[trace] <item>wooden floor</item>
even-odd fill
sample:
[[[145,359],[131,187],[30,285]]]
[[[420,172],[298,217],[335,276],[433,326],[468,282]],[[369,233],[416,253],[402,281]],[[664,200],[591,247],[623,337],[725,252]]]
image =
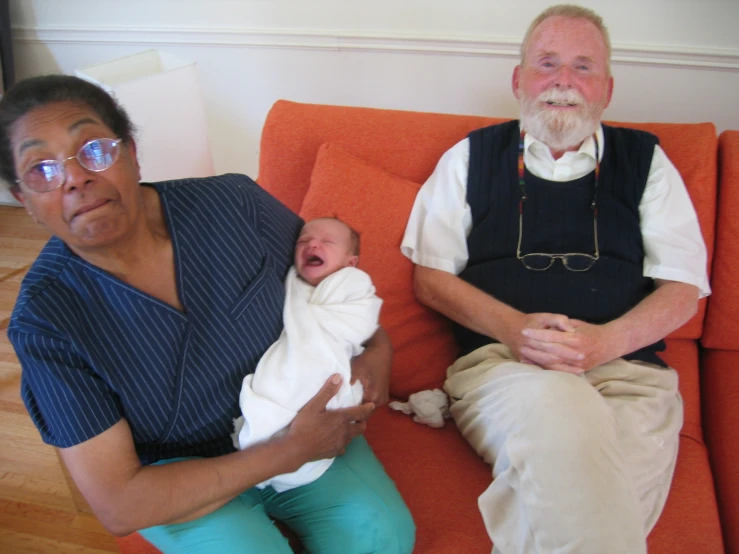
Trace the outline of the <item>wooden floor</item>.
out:
[[[31,421],[19,396],[20,367],[5,333],[22,278],[48,238],[48,234],[33,223],[22,208],[0,206],[0,553],[16,554],[75,553],[81,554],[111,552],[119,552],[113,539],[92,515],[78,511],[72,492],[66,481],[54,449],[44,444]]]

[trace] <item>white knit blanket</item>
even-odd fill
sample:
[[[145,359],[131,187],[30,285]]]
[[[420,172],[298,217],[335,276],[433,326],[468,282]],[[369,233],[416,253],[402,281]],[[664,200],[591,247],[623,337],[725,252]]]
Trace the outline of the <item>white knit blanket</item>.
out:
[[[378,318],[382,300],[375,295],[375,289],[369,276],[357,268],[344,268],[327,277],[315,288],[298,277],[296,270],[291,267],[286,280],[286,295],[283,314],[284,328],[279,338],[263,355],[254,373],[245,377],[240,395],[240,406],[243,416],[243,426],[239,429],[241,417],[235,422],[238,435],[238,446],[242,449],[268,439],[286,427],[306,403],[311,400],[331,375],[338,373],[344,378],[340,391],[332,398],[327,407],[333,409],[358,405],[362,398],[362,387],[360,383],[350,386],[351,370],[350,359],[363,351],[362,344],[374,334],[378,327]],[[258,486],[262,487],[270,485],[279,492],[311,482],[319,477],[332,464],[332,458],[308,463],[295,472],[278,476]]]

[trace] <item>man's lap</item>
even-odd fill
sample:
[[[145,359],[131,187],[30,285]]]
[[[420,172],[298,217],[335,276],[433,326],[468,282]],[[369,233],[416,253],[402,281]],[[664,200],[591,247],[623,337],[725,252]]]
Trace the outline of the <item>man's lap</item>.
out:
[[[621,412],[638,411],[642,419],[661,417],[663,409],[670,412],[669,418],[681,421],[681,405],[677,384],[677,375],[674,370],[646,363],[618,359],[591,370],[579,376],[563,372],[543,369],[533,365],[519,362],[512,357],[510,349],[502,344],[494,343],[478,349],[459,359],[448,369],[445,390],[452,399],[452,414],[468,409],[490,413],[492,426],[505,425],[504,417],[506,412],[516,412],[516,419],[510,423],[515,426],[520,419],[536,418],[539,412],[543,418],[572,418],[576,421],[585,417],[602,417],[605,424],[618,426]],[[620,433],[631,433],[632,429],[619,429]],[[643,424],[636,427],[649,431],[648,427]]]
[[[577,376],[521,363],[512,358],[510,350],[502,344],[490,344],[458,360],[449,369],[445,388],[453,400],[451,411],[461,432],[482,457],[494,466],[494,475],[511,464],[521,463],[529,467],[534,460],[580,458],[598,450],[609,451],[620,472],[625,472],[640,501],[645,530],[651,529],[663,507],[672,477],[682,419],[682,405],[677,386],[677,375],[674,370],[650,364],[619,359]],[[563,472],[577,463],[564,463]],[[502,453],[501,464],[494,465]]]

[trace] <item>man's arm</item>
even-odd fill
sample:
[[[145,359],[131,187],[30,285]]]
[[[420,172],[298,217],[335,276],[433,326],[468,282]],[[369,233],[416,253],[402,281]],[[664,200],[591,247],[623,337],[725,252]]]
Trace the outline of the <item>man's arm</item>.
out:
[[[605,325],[594,325],[572,321],[578,332],[566,337],[533,329],[527,332],[534,341],[522,352],[543,367],[576,372],[590,369],[660,340],[689,320],[697,312],[697,299],[710,293],[706,270],[707,254],[698,219],[681,175],[659,146],[655,146],[651,167],[639,208],[645,256],[643,274],[656,280],[656,290],[623,316]],[[581,359],[568,358],[561,346],[574,349],[581,355]]]
[[[674,281],[656,280],[657,289],[623,316],[603,325],[595,325],[576,320],[570,320],[575,332],[566,333],[543,329],[527,328],[521,332],[529,339],[520,351],[523,355],[543,367],[577,373],[588,370],[659,341],[689,320],[697,311],[699,290],[696,286]],[[580,356],[571,356],[572,351]]]
[[[124,535],[150,526],[191,520],[217,509],[242,492],[271,477],[296,470],[306,462],[337,456],[354,437],[366,430],[366,420],[374,408],[372,404],[337,410],[326,410],[326,405],[339,389],[341,380],[335,375],[298,414],[284,435],[238,452],[215,458],[190,460],[160,465],[142,466],[136,454],[130,429],[126,421],[122,420],[101,434],[80,444],[59,451],[73,479],[103,525],[115,535]]]
[[[572,332],[572,327],[569,319],[565,315],[544,313],[525,314],[503,303],[451,273],[416,265],[414,273],[414,291],[417,299],[423,304],[445,315],[468,329],[495,339],[512,349],[515,359],[529,361],[521,349],[532,341],[521,333],[525,329],[551,329],[559,333]],[[557,350],[576,359],[580,353],[562,344]]]
[[[416,266],[414,277],[415,292],[419,301],[474,331],[496,339],[510,348],[516,358],[549,369],[580,373],[659,341],[687,321],[697,312],[698,287],[684,283],[658,280],[656,290],[623,316],[604,325],[596,325],[570,319],[563,315],[542,313],[524,314],[499,301],[456,276],[442,271]]]
[[[377,406],[381,406],[387,403],[389,398],[389,384],[393,351],[392,345],[386,332],[380,326],[373,336],[366,342],[364,352],[351,361],[352,383],[358,379],[362,384],[364,389],[363,402],[372,402]]]

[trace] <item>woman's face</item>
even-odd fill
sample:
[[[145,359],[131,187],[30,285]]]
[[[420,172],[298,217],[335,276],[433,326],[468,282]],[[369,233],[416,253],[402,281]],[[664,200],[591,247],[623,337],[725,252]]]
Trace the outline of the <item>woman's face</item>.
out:
[[[140,173],[134,146],[133,142],[128,146],[122,144],[119,159],[109,168],[100,172],[88,171],[75,159],[68,160],[65,165],[66,180],[60,187],[48,192],[35,192],[21,183],[17,196],[33,219],[62,240],[74,251],[93,250],[111,245],[134,229],[134,224],[143,214],[139,183]],[[63,102],[51,104],[34,109],[18,120],[11,129],[11,142],[17,175],[22,178],[27,169],[42,160],[62,160],[76,155],[81,146],[93,139],[104,138],[118,139],[91,108],[79,103]]]

